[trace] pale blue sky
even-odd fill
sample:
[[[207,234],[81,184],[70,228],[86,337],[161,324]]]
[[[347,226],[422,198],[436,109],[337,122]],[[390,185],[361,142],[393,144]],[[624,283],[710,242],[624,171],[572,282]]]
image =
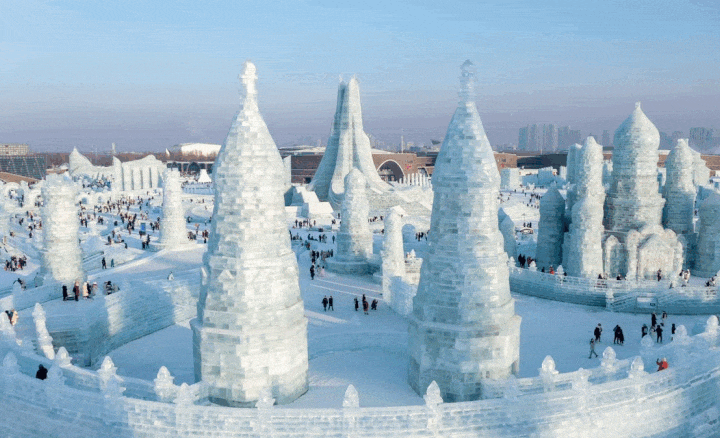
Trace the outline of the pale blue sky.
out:
[[[302,140],[326,142],[334,110],[338,76],[358,75],[367,131],[388,142],[397,142],[402,129],[410,141],[425,142],[442,137],[455,107],[460,64],[470,58],[478,69],[478,106],[492,144],[517,142],[517,128],[531,122],[569,124],[588,133],[615,129],[632,110],[635,101],[640,99],[647,114],[663,131],[686,130],[691,126],[720,127],[720,0],[492,1],[276,1],[70,1],[0,0],[0,141],[28,142],[36,149],[106,150],[114,140],[120,150],[161,150],[176,143],[192,141],[222,142],[239,105],[237,76],[244,60],[251,59],[258,67],[261,110],[278,144],[290,144]]]

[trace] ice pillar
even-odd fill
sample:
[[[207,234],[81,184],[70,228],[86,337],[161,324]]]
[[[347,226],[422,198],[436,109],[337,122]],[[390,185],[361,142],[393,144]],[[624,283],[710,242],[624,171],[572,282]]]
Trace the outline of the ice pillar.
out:
[[[562,248],[564,236],[564,228],[565,200],[559,192],[554,183],[551,187],[540,200],[540,218],[538,226],[538,236],[536,254],[536,263],[539,268],[549,269],[550,267],[557,268],[562,262]]]
[[[180,180],[180,175],[178,169],[167,169],[164,173],[163,200],[163,215],[161,223],[161,228],[160,245],[165,248],[172,249],[189,242],[187,236],[186,223],[182,201],[182,190]]]

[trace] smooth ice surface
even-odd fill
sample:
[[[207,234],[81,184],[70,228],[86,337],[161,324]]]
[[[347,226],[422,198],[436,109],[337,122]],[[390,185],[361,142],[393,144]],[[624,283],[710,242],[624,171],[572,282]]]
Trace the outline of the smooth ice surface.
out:
[[[331,133],[327,146],[312,181],[308,186],[308,190],[315,192],[320,201],[329,201],[335,209],[339,209],[342,203],[346,188],[345,183],[345,177],[353,169],[358,169],[364,176],[369,187],[383,192],[390,188],[379,176],[372,159],[370,141],[363,129],[362,113],[358,81],[354,76],[348,83],[340,82],[338,90],[337,106]]]
[[[498,228],[498,196],[500,180],[492,149],[484,131],[474,100],[474,68],[468,60],[462,67],[460,100],[437,158],[433,179],[434,199],[429,236],[430,247],[422,265],[418,289],[409,323],[409,383],[418,394],[424,394],[431,381],[437,381],[446,402],[478,399],[482,396],[481,382],[487,378],[504,378],[517,371],[519,356],[519,319],[514,312],[514,304],[509,291],[508,270],[503,237]]]
[[[209,383],[210,399],[218,403],[241,406],[253,406],[263,391],[269,388],[279,404],[289,403],[307,390],[307,322],[303,314],[303,302],[300,296],[297,262],[290,246],[284,207],[284,168],[277,148],[259,112],[257,98],[255,65],[247,61],[241,78],[245,93],[242,109],[238,114],[219,153],[212,173],[216,191],[211,234],[203,264],[208,276],[201,288],[197,319],[193,325],[196,379]]]
[[[71,291],[73,283],[77,280],[83,281],[85,277],[82,264],[82,254],[79,242],[79,229],[78,208],[76,204],[77,189],[74,183],[65,176],[61,175],[48,175],[42,189],[43,205],[41,212],[43,223],[43,265],[42,269],[45,279],[65,284]]]

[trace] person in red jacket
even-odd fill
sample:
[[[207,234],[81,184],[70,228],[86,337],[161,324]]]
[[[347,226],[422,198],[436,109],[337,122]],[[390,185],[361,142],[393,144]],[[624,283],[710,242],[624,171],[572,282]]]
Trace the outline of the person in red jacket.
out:
[[[662,361],[658,360],[656,360],[656,364],[658,365],[658,370],[656,371],[661,371],[667,369],[668,367],[669,366],[666,358],[663,358]]]

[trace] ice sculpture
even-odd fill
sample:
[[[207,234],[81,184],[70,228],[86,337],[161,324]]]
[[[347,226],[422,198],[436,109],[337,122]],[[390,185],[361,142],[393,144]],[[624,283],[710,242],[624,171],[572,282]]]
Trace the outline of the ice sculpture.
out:
[[[497,221],[500,179],[495,160],[474,101],[474,66],[467,60],[462,67],[460,100],[437,158],[433,178],[434,203],[432,211],[428,253],[422,264],[420,282],[409,322],[409,384],[420,395],[435,380],[442,391],[442,398],[449,402],[475,400],[482,397],[482,380],[506,377],[518,371],[520,318],[514,313],[514,301],[510,296],[507,261]]]
[[[499,228],[503,236],[504,242],[504,249],[508,257],[515,259],[517,255],[517,244],[515,236],[515,225],[513,221],[501,207],[498,211],[498,218]]]
[[[686,139],[678,139],[675,148],[671,150],[665,162],[667,173],[664,195],[666,202],[663,212],[663,225],[678,234],[687,234],[693,232],[694,207],[696,192],[696,188],[693,181],[694,165],[694,157]]]
[[[505,190],[510,190],[517,189],[520,185],[520,176],[518,168],[504,168],[500,170],[501,178],[501,188]]]
[[[545,167],[538,170],[537,179],[539,186],[543,187],[547,187],[551,185],[556,179],[555,174],[555,169],[552,167]]]
[[[576,143],[570,146],[568,150],[566,165],[567,165],[566,176],[567,187],[566,202],[566,214],[569,219],[572,209],[575,202],[575,183],[577,182],[578,174],[580,173],[579,166],[579,157],[582,146]]]
[[[607,230],[626,232],[634,229],[638,230],[647,225],[660,225],[661,215],[665,202],[658,190],[657,171],[658,151],[660,138],[658,130],[642,111],[638,102],[634,111],[621,125],[615,133],[614,142],[615,146],[612,159],[613,167],[611,186],[606,198],[606,226]]]
[[[536,263],[538,267],[543,268],[547,270],[551,267],[556,267],[563,262],[562,253],[562,248],[564,236],[564,223],[563,219],[565,214],[565,200],[560,193],[554,183],[540,200],[540,218],[538,226],[538,233],[536,255]]]
[[[583,147],[578,153],[578,172],[574,189],[575,196],[579,201],[573,206],[571,214],[572,221],[569,228],[569,232],[565,235],[563,255],[563,264],[569,275],[582,277],[595,278],[603,272],[603,253],[602,248],[603,230],[603,206],[605,195],[604,188],[602,184],[603,162],[602,147],[590,136],[586,140]]]
[[[69,291],[76,280],[84,280],[85,276],[82,264],[82,255],[79,243],[79,226],[78,209],[76,205],[77,188],[70,179],[63,175],[47,175],[45,183],[42,189],[43,205],[41,212],[43,223],[43,236],[44,248],[42,252],[43,264],[41,272],[45,281],[56,281],[67,285]]]
[[[210,401],[223,405],[253,407],[265,388],[270,388],[279,405],[289,403],[307,391],[308,354],[307,349],[307,322],[299,289],[297,261],[290,245],[283,200],[284,170],[279,152],[258,109],[255,65],[247,61],[241,78],[245,91],[243,106],[233,123],[217,158],[213,171],[215,202],[208,250],[204,257],[204,269],[209,275],[201,288],[197,318],[192,323],[194,344],[195,378],[207,382]]]
[[[368,260],[372,254],[372,235],[368,223],[369,206],[366,194],[366,179],[358,169],[352,169],[345,178],[345,186],[346,190],[342,207],[342,220],[337,237],[337,250],[334,257],[328,260],[328,269],[335,272],[359,274],[368,272]]]
[[[720,195],[713,192],[699,205],[699,217],[698,238],[695,262],[695,270],[692,274],[703,277],[710,277],[716,274],[720,268],[720,226]]]
[[[694,166],[693,179],[695,186],[702,186],[708,184],[710,178],[711,172],[707,166],[705,161],[700,154],[701,153],[691,149],[691,152],[693,155]]]
[[[392,277],[404,277],[405,273],[405,259],[402,233],[403,221],[402,216],[404,212],[401,207],[396,206],[390,209],[385,219],[385,230],[382,253],[382,286],[383,300],[390,305],[392,302],[391,281]]]
[[[358,80],[354,76],[347,84],[343,82],[339,83],[337,105],[331,133],[325,152],[311,182],[308,186],[308,190],[315,191],[320,201],[329,201],[336,210],[340,208],[345,192],[345,177],[354,168],[358,169],[364,176],[369,187],[385,192],[389,187],[379,176],[373,162],[369,138],[363,129],[362,113],[360,101]]]
[[[180,180],[180,172],[176,169],[168,169],[164,172],[163,179],[163,215],[161,223],[161,228],[160,245],[165,248],[169,249],[173,249],[189,243],[186,226],[185,214],[182,202],[182,190]]]

